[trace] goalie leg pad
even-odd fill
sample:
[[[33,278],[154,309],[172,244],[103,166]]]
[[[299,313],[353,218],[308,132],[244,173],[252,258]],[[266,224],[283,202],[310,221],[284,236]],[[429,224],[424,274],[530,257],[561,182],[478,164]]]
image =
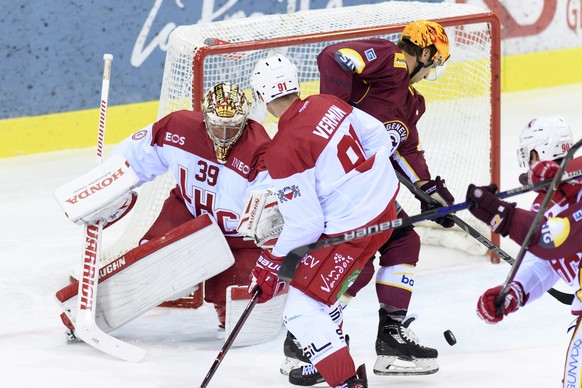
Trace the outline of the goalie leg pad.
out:
[[[227,237],[227,241],[235,260],[234,265],[217,275],[209,279],[205,282],[204,297],[205,302],[224,306],[226,303],[227,288],[230,286],[245,286],[250,284],[251,271],[254,268],[261,251],[255,244],[250,241],[245,241],[239,237]]]
[[[272,340],[279,334],[283,326],[283,320],[282,315],[287,295],[286,290],[265,303],[260,304],[256,304],[244,325],[233,343],[233,346],[246,346],[258,344]],[[231,286],[227,288],[226,309],[225,336],[227,338],[238,321],[248,303],[252,297],[248,292],[248,286]]]
[[[127,323],[167,300],[192,293],[199,283],[225,270],[234,263],[234,258],[221,231],[212,218],[207,215],[202,215],[174,229],[163,235],[133,249],[99,270],[99,290],[97,298],[96,321],[99,328],[105,332],[109,332]],[[56,296],[70,323],[74,327],[77,300],[78,282],[75,282],[57,292]]]

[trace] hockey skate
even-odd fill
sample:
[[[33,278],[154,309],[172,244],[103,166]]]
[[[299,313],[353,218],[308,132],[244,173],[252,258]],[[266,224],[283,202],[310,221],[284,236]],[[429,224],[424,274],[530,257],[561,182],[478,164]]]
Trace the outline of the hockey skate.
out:
[[[283,348],[284,352],[285,358],[283,362],[280,367],[280,373],[286,376],[290,374],[291,370],[295,369],[299,369],[305,365],[311,365],[308,358],[304,354],[299,343],[293,334],[288,331],[285,339]]]
[[[300,368],[292,370],[289,376],[290,383],[294,385],[309,386],[321,383],[325,381],[321,375],[313,365],[309,364]],[[344,388],[368,388],[367,379],[367,375],[364,363],[358,367],[355,375],[339,387]]]
[[[438,351],[435,349],[423,346],[418,343],[418,339],[409,327],[414,318],[407,319],[402,322],[392,319],[385,310],[381,308],[379,312],[380,319],[379,324],[378,334],[376,342],[376,352],[378,357],[373,369],[374,374],[379,375],[424,375],[436,373],[439,368],[437,363]]]
[[[289,383],[293,385],[306,386],[310,386],[324,382],[324,379],[315,366],[311,364],[305,364],[298,368],[291,370],[289,374]]]
[[[305,386],[310,386],[324,382],[323,378],[316,368],[304,354],[297,339],[288,331],[284,346],[285,360],[280,370],[282,374],[287,374],[283,372],[284,366],[288,366],[294,363],[295,367],[291,368],[287,373],[289,376],[289,382],[294,385]],[[349,346],[349,336],[345,335],[346,344]],[[358,388],[358,385],[353,386]]]
[[[293,334],[288,331],[284,344],[284,349],[285,359],[280,368],[281,373],[289,376],[289,382],[294,385],[305,386],[311,386],[323,382],[323,378],[315,366],[311,364],[308,358],[304,354],[300,344]]]

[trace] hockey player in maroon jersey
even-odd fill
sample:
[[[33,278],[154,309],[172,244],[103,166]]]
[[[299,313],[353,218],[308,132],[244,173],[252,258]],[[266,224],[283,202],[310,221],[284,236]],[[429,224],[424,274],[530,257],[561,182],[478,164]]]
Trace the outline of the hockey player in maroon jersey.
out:
[[[564,387],[580,386],[582,379],[582,366],[578,359],[579,355],[579,347],[582,342],[582,330],[579,330],[582,316],[581,281],[579,272],[582,249],[580,238],[582,231],[582,184],[577,181],[570,181],[560,185],[545,213],[545,221],[537,231],[531,243],[503,301],[501,315],[499,315],[495,303],[502,286],[496,286],[484,292],[477,302],[477,315],[487,323],[495,324],[501,321],[509,314],[538,299],[560,279],[564,281],[576,292],[570,310],[577,318],[568,350],[562,383]],[[521,132],[518,157],[523,167],[529,167],[526,177],[527,184],[553,178],[559,168],[559,164],[572,145],[572,133],[564,118],[557,116],[535,118]],[[515,203],[508,203],[495,197],[496,187],[493,185],[478,187],[471,184],[467,192],[467,200],[473,204],[469,209],[472,214],[489,225],[494,232],[509,237],[518,243],[522,243],[546,194],[545,189],[539,192],[529,211],[517,208]],[[568,163],[566,171],[574,171],[582,169],[582,157],[578,157]]]
[[[282,231],[272,251],[261,254],[253,273],[253,282],[261,291],[260,303],[276,294],[286,284],[276,276],[284,256],[296,247],[357,228],[393,219],[396,213],[395,200],[399,184],[389,158],[394,151],[382,123],[360,110],[354,108],[337,97],[328,95],[313,95],[303,100],[299,98],[299,87],[296,68],[288,59],[279,54],[257,62],[251,77],[251,84],[258,100],[264,102],[271,115],[279,118],[278,131],[264,159],[278,196],[279,208],[285,221]],[[305,355],[319,371],[323,380],[333,387],[367,387],[364,365],[356,370],[342,330],[342,312],[338,299],[352,283],[370,257],[390,236],[388,232],[313,251],[303,258],[291,283],[284,310],[284,321],[288,330],[294,334],[304,346]]]
[[[327,46],[317,58],[320,74],[320,92],[334,95],[375,117],[383,123],[392,145],[398,150],[392,157],[393,167],[410,179],[415,185],[428,193],[443,205],[453,204],[454,198],[446,187],[444,179],[432,177],[420,146],[416,124],[425,111],[424,97],[412,86],[417,82],[438,77],[449,56],[449,42],[445,30],[437,23],[421,20],[409,24],[404,28],[401,39],[397,45],[386,39],[370,39],[345,42]],[[438,371],[437,350],[420,345],[408,326],[412,320],[405,320],[413,291],[415,265],[419,259],[420,239],[412,227],[395,230],[389,241],[380,248],[379,268],[376,275],[376,287],[379,304],[379,324],[376,343],[377,362],[374,366],[374,373],[382,375],[406,375],[429,374]],[[347,304],[374,276],[373,256],[355,282],[348,290],[342,299],[342,304]],[[289,334],[285,342],[286,361],[293,357],[297,348]],[[444,227],[453,227],[452,219],[444,218],[436,221]],[[429,205],[421,200],[421,210],[429,209]],[[404,210],[400,210],[397,217],[406,217]]]

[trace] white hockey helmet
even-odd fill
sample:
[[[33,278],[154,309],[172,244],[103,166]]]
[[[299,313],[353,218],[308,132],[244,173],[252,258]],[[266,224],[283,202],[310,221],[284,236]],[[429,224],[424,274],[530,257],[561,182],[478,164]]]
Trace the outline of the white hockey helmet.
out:
[[[232,147],[240,137],[246,125],[249,112],[249,103],[244,92],[240,89],[239,85],[225,82],[216,85],[207,92],[203,101],[202,109],[207,132],[214,144],[214,148],[216,156],[219,162],[223,164],[225,163]]]
[[[251,85],[254,91],[263,99],[266,104],[277,98],[293,93],[299,93],[299,85],[296,66],[285,57],[279,54],[276,54],[272,56],[258,61],[253,71],[251,78]]]
[[[522,131],[519,137],[519,147],[517,151],[518,161],[521,167],[529,167],[530,156],[530,152],[534,150],[538,153],[540,161],[554,160],[563,158],[573,144],[573,134],[566,120],[560,116],[547,116],[533,119],[528,124]]]

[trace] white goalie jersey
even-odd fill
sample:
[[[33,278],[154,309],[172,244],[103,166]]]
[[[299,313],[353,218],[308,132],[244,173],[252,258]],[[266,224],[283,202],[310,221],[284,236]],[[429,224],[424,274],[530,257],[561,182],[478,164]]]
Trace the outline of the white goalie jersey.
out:
[[[242,236],[237,230],[244,208],[248,190],[262,190],[271,186],[271,180],[262,161],[262,155],[271,140],[260,124],[250,120],[225,164],[219,163],[214,153],[212,142],[207,134],[201,112],[179,111],[171,114],[137,132],[120,143],[113,151],[122,155],[128,161],[139,179],[140,183],[153,180],[156,176],[164,174],[170,169],[177,183],[180,193],[187,208],[195,218],[203,214],[211,214],[225,236]]]

